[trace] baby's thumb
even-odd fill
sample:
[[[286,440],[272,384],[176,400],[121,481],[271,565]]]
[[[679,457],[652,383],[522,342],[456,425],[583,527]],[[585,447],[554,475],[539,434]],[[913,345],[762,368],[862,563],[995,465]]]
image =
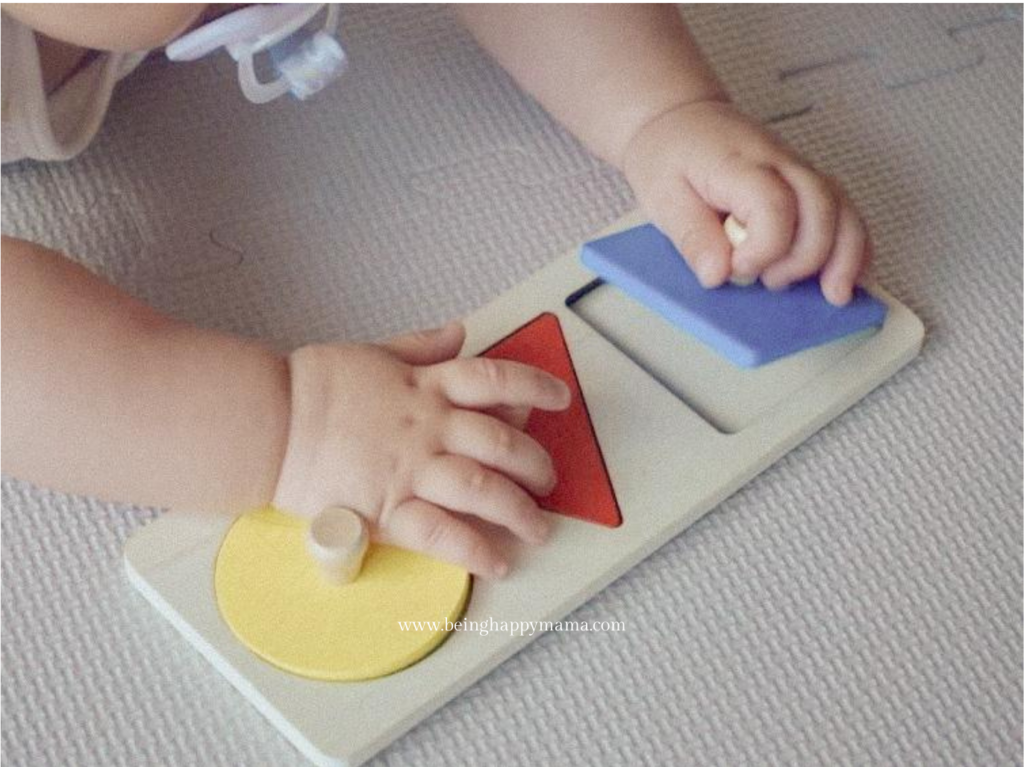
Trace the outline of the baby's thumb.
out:
[[[729,278],[731,271],[731,248],[723,230],[721,221],[717,212],[706,204],[692,189],[684,188],[681,194],[659,205],[659,209],[652,211],[652,220],[671,240],[705,288],[718,287]]]
[[[442,327],[408,334],[393,338],[380,345],[408,364],[417,365],[429,365],[449,360],[458,355],[465,339],[465,329],[459,321],[453,321]]]

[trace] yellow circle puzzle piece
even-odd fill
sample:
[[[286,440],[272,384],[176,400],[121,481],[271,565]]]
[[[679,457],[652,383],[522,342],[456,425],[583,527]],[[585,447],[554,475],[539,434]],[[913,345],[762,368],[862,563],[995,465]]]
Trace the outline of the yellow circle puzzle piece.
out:
[[[215,568],[215,590],[219,611],[237,638],[261,658],[285,670],[305,677],[328,681],[355,681],[375,678],[396,672],[424,658],[447,637],[446,622],[453,623],[462,615],[470,595],[471,577],[464,569],[415,553],[384,545],[371,544],[358,578],[352,583],[337,586],[325,580],[305,544],[306,523],[270,508],[245,513],[231,526],[219,551]],[[404,631],[401,622],[410,623]]]

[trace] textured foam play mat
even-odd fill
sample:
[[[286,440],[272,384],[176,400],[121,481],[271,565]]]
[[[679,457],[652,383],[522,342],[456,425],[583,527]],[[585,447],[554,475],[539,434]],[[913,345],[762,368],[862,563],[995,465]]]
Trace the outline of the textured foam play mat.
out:
[[[847,186],[873,226],[879,281],[923,320],[929,336],[921,357],[851,410],[572,614],[577,621],[623,620],[623,633],[546,633],[383,752],[379,763],[420,765],[646,761],[673,764],[836,763],[1012,764],[1019,762],[1021,670],[1021,25],[1019,7],[711,7],[684,10],[735,97]],[[587,156],[478,51],[442,7],[345,8],[341,30],[354,64],[341,85],[310,105],[249,106],[237,91],[226,58],[185,67],[153,59],[120,87],[104,131],[84,156],[68,164],[3,169],[3,230],[76,253],[99,272],[160,308],[196,322],[270,339],[283,347],[315,340],[376,338],[465,314],[490,300],[634,206],[623,180]],[[3,757],[13,764],[304,764],[304,759],[126,584],[120,559],[125,539],[160,512],[59,495],[3,478]]]

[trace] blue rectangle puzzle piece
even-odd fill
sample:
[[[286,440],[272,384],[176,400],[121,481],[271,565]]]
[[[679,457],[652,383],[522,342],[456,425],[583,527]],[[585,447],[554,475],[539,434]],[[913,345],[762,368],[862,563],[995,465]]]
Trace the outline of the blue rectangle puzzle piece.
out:
[[[650,223],[586,243],[581,250],[581,261],[601,277],[709,346],[738,366],[749,368],[883,324],[888,306],[861,288],[856,288],[852,300],[845,307],[834,307],[824,298],[816,278],[807,279],[780,291],[770,291],[759,282],[746,286],[727,284],[715,289],[705,289],[668,238]]]

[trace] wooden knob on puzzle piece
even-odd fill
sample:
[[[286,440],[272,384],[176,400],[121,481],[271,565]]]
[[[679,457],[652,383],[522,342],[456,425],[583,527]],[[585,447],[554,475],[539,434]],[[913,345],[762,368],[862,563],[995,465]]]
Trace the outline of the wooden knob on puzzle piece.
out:
[[[319,564],[324,578],[334,584],[340,585],[350,583],[358,576],[369,545],[369,536],[366,524],[361,516],[354,511],[343,507],[328,507],[312,519],[307,532],[306,541],[308,551]]]
[[[737,247],[745,241],[748,235],[746,230],[731,213],[725,220],[723,225],[726,236],[733,248]],[[734,284],[740,286],[746,286],[752,284],[756,281],[757,277],[738,277],[734,276],[729,279]]]

